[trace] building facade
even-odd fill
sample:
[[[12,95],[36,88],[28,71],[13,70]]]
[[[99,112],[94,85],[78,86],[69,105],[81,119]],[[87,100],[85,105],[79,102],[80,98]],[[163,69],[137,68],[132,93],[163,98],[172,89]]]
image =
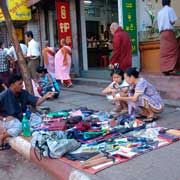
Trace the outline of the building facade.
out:
[[[75,73],[79,75],[81,71],[87,71],[93,69],[100,70],[104,70],[104,63],[102,59],[105,56],[108,60],[111,55],[112,49],[109,48],[109,43],[111,43],[112,39],[109,29],[111,22],[118,22],[124,29],[130,33],[133,45],[134,52],[133,59],[133,66],[140,68],[142,62],[140,60],[139,42],[158,41],[159,35],[157,31],[156,16],[158,11],[161,7],[161,0],[90,0],[28,0],[28,5],[32,11],[32,20],[28,22],[27,29],[33,31],[37,34],[37,38],[41,43],[42,49],[47,38],[52,46],[59,48],[60,40],[63,36],[63,31],[70,28],[71,32],[69,36],[67,33],[68,40],[71,35],[72,48],[73,70]],[[66,12],[70,25],[65,25],[66,21],[62,19],[59,20],[60,13],[57,12],[65,13],[57,6],[63,6],[63,3],[68,4],[69,8]],[[180,15],[178,7],[179,1],[175,0],[172,0],[172,5],[175,9],[179,18]],[[150,12],[154,17],[154,22],[151,21]],[[153,34],[151,34],[152,28],[156,29]],[[177,27],[180,23],[179,19],[176,25]]]

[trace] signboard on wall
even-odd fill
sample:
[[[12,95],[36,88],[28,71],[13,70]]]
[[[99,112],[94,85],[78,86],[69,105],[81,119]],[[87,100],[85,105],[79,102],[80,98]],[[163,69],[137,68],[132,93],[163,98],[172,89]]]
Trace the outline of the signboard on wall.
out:
[[[71,46],[72,48],[72,33],[71,28],[70,11],[69,2],[61,2],[57,1],[56,4],[57,21],[58,25],[58,30],[59,40],[64,39],[66,40],[67,45]]]
[[[137,55],[138,50],[136,49],[138,48],[137,43],[137,22],[136,18],[137,20],[136,13],[136,0],[122,0],[121,4],[122,6],[122,10],[123,24],[122,22],[123,26],[123,29],[128,32],[131,38],[132,44],[133,54],[136,55]]]
[[[19,20],[17,21],[30,20],[31,18],[31,12],[30,8],[27,7],[27,0],[9,0],[7,1],[8,7],[10,14],[12,20]],[[1,9],[0,10],[0,21],[4,21],[5,20]]]

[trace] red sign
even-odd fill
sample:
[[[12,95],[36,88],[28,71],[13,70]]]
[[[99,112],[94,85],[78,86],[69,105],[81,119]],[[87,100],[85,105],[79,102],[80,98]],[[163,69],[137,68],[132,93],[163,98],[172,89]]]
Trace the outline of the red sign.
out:
[[[57,16],[58,28],[59,40],[64,39],[66,40],[66,44],[72,47],[72,33],[71,28],[70,11],[69,2],[58,2],[57,0],[56,5],[56,10]]]

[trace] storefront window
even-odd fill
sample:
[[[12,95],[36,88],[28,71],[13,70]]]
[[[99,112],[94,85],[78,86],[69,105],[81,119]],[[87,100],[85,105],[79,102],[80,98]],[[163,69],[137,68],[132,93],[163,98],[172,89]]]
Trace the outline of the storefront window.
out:
[[[113,22],[118,22],[118,7],[117,0],[96,0],[89,3],[84,3],[84,7],[85,15],[84,13],[86,24],[86,32],[87,42],[88,62],[88,67],[91,68],[103,68],[109,64],[110,55],[112,50],[109,45],[112,41],[112,37],[110,31],[110,24]]]

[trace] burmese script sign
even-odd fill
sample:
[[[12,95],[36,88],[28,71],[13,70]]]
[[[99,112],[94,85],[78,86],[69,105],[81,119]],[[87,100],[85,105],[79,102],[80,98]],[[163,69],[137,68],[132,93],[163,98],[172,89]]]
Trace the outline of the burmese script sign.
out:
[[[137,55],[137,30],[136,13],[136,0],[122,0],[122,4],[123,18],[123,26],[124,30],[128,32],[131,38],[132,44],[133,54]]]
[[[22,21],[25,20],[30,20],[31,18],[31,12],[30,8],[27,7],[27,0],[8,0],[7,2],[9,11],[11,16],[11,19],[14,20]],[[1,9],[0,10],[0,21],[4,21],[5,20]]]
[[[67,45],[71,46],[72,48],[72,35],[71,26],[70,11],[69,2],[63,2],[57,1],[56,4],[56,11],[57,15],[58,27],[59,40],[64,39],[66,40]]]

